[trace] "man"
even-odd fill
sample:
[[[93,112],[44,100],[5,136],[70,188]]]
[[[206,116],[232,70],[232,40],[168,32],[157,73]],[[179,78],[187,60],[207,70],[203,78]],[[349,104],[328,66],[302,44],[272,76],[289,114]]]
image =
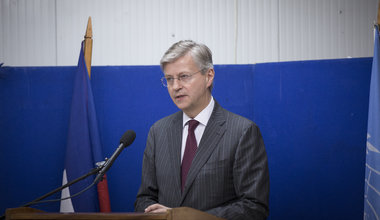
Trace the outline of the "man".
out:
[[[182,206],[191,207],[227,219],[264,219],[268,216],[269,176],[265,148],[259,128],[251,121],[228,111],[224,109],[213,99],[211,92],[215,73],[213,67],[211,52],[207,46],[190,41],[180,41],[171,46],[161,59],[161,68],[164,72],[163,83],[167,88],[171,98],[181,111],[177,112],[158,121],[151,127],[148,137],[143,159],[142,180],[135,204],[135,211],[149,213],[164,212],[168,209]]]

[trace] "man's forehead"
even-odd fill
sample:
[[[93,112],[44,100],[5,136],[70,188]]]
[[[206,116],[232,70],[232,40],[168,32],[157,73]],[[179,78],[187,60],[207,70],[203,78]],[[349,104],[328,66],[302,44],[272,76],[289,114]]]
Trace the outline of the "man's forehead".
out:
[[[190,73],[196,71],[197,71],[198,67],[197,66],[193,61],[191,57],[182,57],[171,63],[166,64],[163,70],[164,74],[167,75],[177,75],[186,73]]]

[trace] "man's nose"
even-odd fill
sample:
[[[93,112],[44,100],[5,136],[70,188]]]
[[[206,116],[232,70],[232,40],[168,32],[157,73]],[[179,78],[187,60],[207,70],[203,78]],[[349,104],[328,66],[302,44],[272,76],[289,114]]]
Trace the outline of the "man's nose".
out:
[[[177,90],[181,88],[182,86],[182,84],[178,78],[174,78],[173,84],[172,87],[174,90]]]

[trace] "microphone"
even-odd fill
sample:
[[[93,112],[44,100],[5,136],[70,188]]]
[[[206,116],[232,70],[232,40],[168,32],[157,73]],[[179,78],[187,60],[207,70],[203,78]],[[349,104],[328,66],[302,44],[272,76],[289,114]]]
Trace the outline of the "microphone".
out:
[[[132,130],[127,130],[123,135],[120,140],[120,144],[116,150],[110,158],[106,160],[106,161],[101,168],[99,172],[94,181],[94,183],[97,183],[109,169],[117,158],[124,148],[132,144],[135,139],[136,135],[136,133]]]

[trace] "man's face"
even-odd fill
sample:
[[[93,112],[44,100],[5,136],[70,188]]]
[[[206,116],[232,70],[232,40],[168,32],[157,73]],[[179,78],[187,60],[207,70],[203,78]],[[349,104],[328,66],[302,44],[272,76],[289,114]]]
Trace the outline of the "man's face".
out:
[[[214,69],[209,69],[204,75],[198,71],[200,70],[193,60],[190,54],[188,54],[176,60],[175,62],[167,64],[164,69],[165,77],[175,77],[174,81],[172,85],[168,85],[168,91],[173,101],[177,106],[180,109],[185,112],[188,116],[193,118],[201,112],[209,103],[211,97],[211,93],[208,88],[212,85],[212,83],[214,76]],[[190,79],[187,82],[179,81],[178,78],[182,74],[191,75]]]

